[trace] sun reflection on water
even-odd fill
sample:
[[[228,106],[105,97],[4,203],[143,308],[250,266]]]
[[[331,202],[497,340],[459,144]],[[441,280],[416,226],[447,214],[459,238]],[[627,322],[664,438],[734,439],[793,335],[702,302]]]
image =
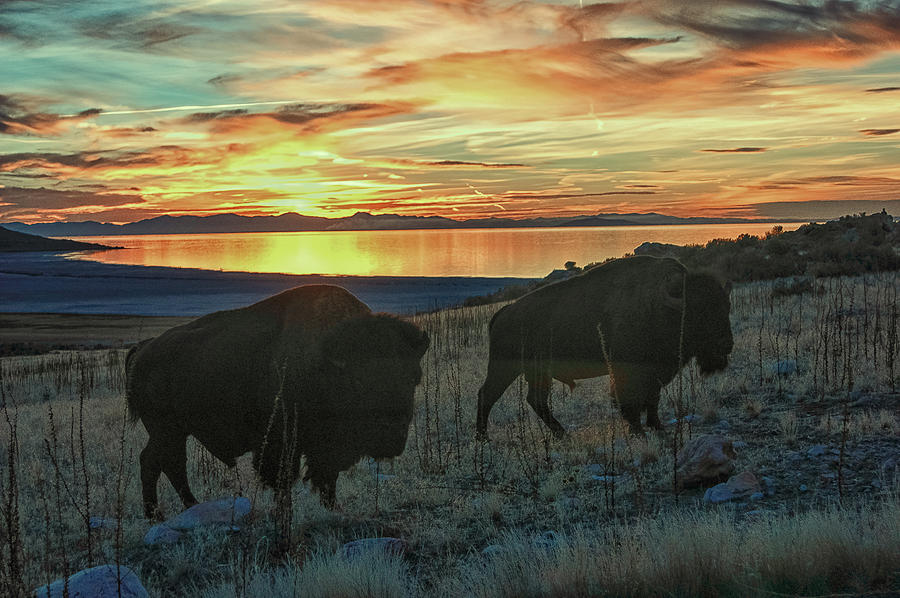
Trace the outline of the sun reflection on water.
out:
[[[347,231],[154,235],[93,237],[78,237],[79,240],[124,247],[124,249],[80,253],[73,257],[107,263],[272,273],[377,276],[418,276],[539,277],[571,260],[581,265],[623,255],[646,241],[681,244],[701,243],[714,238],[731,238],[743,233],[762,234],[775,226],[770,224],[557,228],[424,230],[402,231]],[[785,230],[797,228],[799,224],[784,224]]]

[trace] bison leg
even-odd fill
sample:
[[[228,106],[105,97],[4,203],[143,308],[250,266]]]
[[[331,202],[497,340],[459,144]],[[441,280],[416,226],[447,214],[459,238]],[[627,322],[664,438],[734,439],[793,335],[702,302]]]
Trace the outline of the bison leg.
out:
[[[313,490],[318,492],[321,503],[328,509],[334,509],[336,502],[336,483],[338,476],[338,471],[324,468],[309,468],[305,478],[310,480]]]
[[[655,392],[651,392],[647,399],[645,399],[646,417],[646,425],[656,430],[662,430],[663,426],[659,418],[658,412],[658,408],[660,388],[658,384],[655,387]]]
[[[180,438],[171,449],[170,458],[163,462],[163,471],[169,479],[182,501],[184,507],[188,508],[199,503],[192,493],[188,483],[186,467],[187,463],[186,448],[186,436]]]
[[[159,516],[157,493],[157,484],[160,473],[165,473],[167,477],[174,487],[186,508],[195,505],[197,501],[190,489],[187,478],[186,467],[186,436],[162,435],[158,433],[151,433],[147,445],[140,455],[142,486],[145,516],[149,519],[153,519]]]
[[[547,373],[542,373],[532,376],[530,375],[525,378],[529,386],[526,400],[536,413],[547,425],[555,436],[559,438],[565,436],[565,429],[552,414],[549,404],[549,398],[552,379]]]
[[[515,365],[497,360],[489,360],[488,371],[485,381],[478,392],[478,402],[476,428],[477,438],[487,439],[487,425],[490,412],[497,401],[506,389],[514,381],[520,370]]]
[[[142,451],[140,455],[141,480],[142,486],[143,503],[145,516],[148,520],[153,520],[162,519],[158,506],[157,487],[158,479],[161,473],[161,465],[157,453],[158,448],[151,439]]]
[[[610,370],[614,380],[615,397],[623,417],[628,424],[632,434],[639,434],[643,432],[640,416],[644,406],[649,404],[648,394],[652,395],[654,381],[648,372],[638,364],[624,363],[613,363]],[[656,400],[658,403],[659,390],[657,385],[656,394]],[[648,419],[648,425],[653,425],[652,419]],[[654,415],[658,423],[654,403]]]

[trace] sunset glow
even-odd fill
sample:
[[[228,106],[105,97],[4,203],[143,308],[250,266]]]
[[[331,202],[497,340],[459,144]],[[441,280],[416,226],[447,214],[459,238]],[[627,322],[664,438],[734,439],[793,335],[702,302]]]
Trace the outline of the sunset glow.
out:
[[[359,211],[468,218],[501,216],[514,218],[606,212],[660,212],[673,215],[820,219],[857,211],[900,210],[900,5],[896,2],[833,2],[628,0],[608,3],[466,0],[324,0],[244,2],[223,1],[46,3],[14,0],[0,5],[0,221],[96,220],[122,223],[165,214],[303,214],[338,218]]]

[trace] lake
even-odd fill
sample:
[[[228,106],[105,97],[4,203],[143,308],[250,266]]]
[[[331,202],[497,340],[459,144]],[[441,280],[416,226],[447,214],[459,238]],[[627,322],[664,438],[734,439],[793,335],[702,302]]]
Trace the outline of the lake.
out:
[[[743,233],[762,235],[776,224],[758,224],[638,226],[551,228],[293,232],[153,235],[79,237],[75,240],[121,246],[125,249],[94,252],[79,252],[69,255],[73,259],[97,261],[101,263],[269,273],[372,276],[481,277],[541,277],[572,260],[582,265],[624,255],[645,241],[680,244],[703,243],[715,238],[733,238]],[[800,223],[784,223],[785,231],[798,228]]]

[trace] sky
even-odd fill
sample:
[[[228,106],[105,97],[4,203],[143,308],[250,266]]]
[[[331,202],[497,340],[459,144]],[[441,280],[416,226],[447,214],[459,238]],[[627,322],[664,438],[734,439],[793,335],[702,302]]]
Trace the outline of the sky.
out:
[[[468,219],[494,216],[515,218],[618,212],[658,212],[672,215],[818,219],[883,208],[900,216],[900,2],[737,0],[628,0],[610,3],[467,0],[128,1],[0,0],[0,222],[97,221],[123,223],[165,214],[214,214],[347,216],[359,211]]]

